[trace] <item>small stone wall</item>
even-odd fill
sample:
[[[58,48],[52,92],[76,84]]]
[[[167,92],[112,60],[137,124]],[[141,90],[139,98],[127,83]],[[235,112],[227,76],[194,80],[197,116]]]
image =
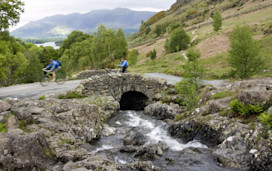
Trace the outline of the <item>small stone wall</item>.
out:
[[[111,73],[117,73],[117,69],[103,69],[99,70],[88,70],[78,73],[75,77],[75,78],[80,79],[86,79],[96,75],[101,75]]]
[[[133,91],[140,92],[147,96],[148,99],[153,99],[154,95],[159,92],[168,88],[171,85],[167,85],[167,84],[165,80],[159,81],[154,79],[146,78],[145,78],[140,75],[127,73],[123,74],[109,73],[111,74],[106,74],[98,76],[94,76],[82,81],[80,85],[77,90],[78,91],[91,96],[94,95],[102,95],[111,96],[115,98],[115,100],[119,101],[120,102],[122,95],[127,92]]]

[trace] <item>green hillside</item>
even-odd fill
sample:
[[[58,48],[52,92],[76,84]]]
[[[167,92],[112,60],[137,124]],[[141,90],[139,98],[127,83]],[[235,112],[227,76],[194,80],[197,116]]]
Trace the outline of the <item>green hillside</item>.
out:
[[[181,76],[183,75],[181,67],[185,60],[184,54],[186,54],[186,50],[174,53],[166,53],[164,46],[172,27],[178,25],[184,28],[193,41],[192,46],[200,50],[201,54],[199,61],[204,67],[206,71],[205,79],[219,79],[230,78],[232,69],[228,62],[229,55],[228,52],[230,48],[229,36],[237,25],[248,25],[252,32],[254,39],[259,42],[261,50],[261,54],[266,64],[264,70],[265,72],[258,73],[255,77],[272,76],[272,69],[271,65],[272,59],[272,13],[272,0],[239,1],[233,0],[234,1],[195,0],[183,1],[181,0],[174,4],[169,10],[158,13],[142,24],[140,32],[136,34],[130,42],[130,50],[136,49],[139,53],[136,65],[129,69],[136,72],[158,72],[172,74]],[[215,11],[219,11],[223,19],[223,24],[219,32],[215,32],[213,29],[211,16]],[[146,55],[155,48],[157,55],[156,60],[152,60]],[[160,27],[162,32],[158,31]],[[148,32],[145,31],[150,28]]]

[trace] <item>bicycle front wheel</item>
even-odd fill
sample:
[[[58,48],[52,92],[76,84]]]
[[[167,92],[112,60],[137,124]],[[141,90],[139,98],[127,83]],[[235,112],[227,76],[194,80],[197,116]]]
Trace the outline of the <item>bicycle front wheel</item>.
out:
[[[40,84],[43,86],[47,86],[49,83],[49,77],[47,76],[43,76],[41,79]]]

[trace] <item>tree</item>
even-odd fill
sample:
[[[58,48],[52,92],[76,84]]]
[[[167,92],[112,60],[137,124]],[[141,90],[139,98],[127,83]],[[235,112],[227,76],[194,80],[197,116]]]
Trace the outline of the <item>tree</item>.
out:
[[[67,39],[63,40],[63,41],[59,50],[60,54],[61,57],[66,49],[70,49],[73,43],[78,42],[80,40],[82,40],[82,38],[79,38],[84,36],[83,32],[79,31],[74,31],[70,34],[69,34]]]
[[[27,66],[25,70],[25,74],[24,75],[26,76],[25,80],[27,83],[31,83],[36,81],[40,81],[40,79],[42,75],[42,68],[43,68],[40,63],[40,61],[38,57],[39,48],[35,46],[34,46],[32,47],[31,47],[26,55],[28,59]]]
[[[134,49],[132,50],[128,53],[128,55],[127,60],[128,58],[128,63],[132,66],[133,66],[137,63],[138,51]]]
[[[260,56],[259,54],[260,50],[259,46],[257,42],[253,40],[250,29],[246,26],[241,27],[237,26],[234,30],[233,34],[230,37],[231,46],[231,50],[229,52],[230,56],[229,61],[230,64],[234,69],[235,74],[237,74],[239,78],[248,78],[258,71],[264,66],[264,62]]]
[[[20,16],[20,14],[24,12],[23,5],[24,7],[24,3],[20,0],[2,0],[4,1],[0,1],[0,31],[2,31],[9,28],[9,26],[12,26],[19,22]]]
[[[120,59],[120,58],[125,56],[127,55],[128,47],[127,41],[124,34],[122,29],[120,27],[117,31],[116,36],[117,41],[116,44],[117,46],[115,50],[115,54],[114,54],[116,59]]]
[[[185,50],[190,42],[190,38],[184,30],[185,29],[180,28],[176,28],[170,35],[170,39],[168,40],[166,40],[165,47],[166,51],[171,53],[173,52],[177,52],[181,50]]]
[[[185,106],[185,108],[190,109],[196,105],[199,100],[197,96],[197,90],[201,87],[204,70],[202,66],[199,64],[197,60],[200,56],[200,52],[197,50],[193,48],[192,48],[188,51],[187,55],[189,59],[185,64],[183,67],[184,72],[183,77],[185,78],[178,83],[177,83],[175,87],[176,91],[178,92],[181,99],[181,104]]]
[[[213,19],[212,26],[213,24],[214,31],[217,31],[215,32],[219,31],[222,25],[222,16],[221,15],[217,10],[212,17]]]

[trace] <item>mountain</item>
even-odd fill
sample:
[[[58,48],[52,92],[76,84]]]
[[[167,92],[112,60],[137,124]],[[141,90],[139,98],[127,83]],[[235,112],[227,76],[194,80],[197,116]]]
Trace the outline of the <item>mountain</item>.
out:
[[[49,17],[44,18],[40,20],[28,23],[28,24],[13,31],[11,33],[14,37],[23,38],[47,38],[52,37],[63,36],[68,34],[75,30],[79,30],[88,33],[92,33],[96,31],[100,24],[104,25],[108,28],[112,28],[116,29],[121,28],[123,29],[125,33],[136,33],[141,25],[141,21],[146,20],[155,14],[155,12],[143,11],[134,11],[129,9],[123,8],[117,8],[112,10],[95,10],[88,13],[82,14],[76,13],[65,15],[56,15]]]

